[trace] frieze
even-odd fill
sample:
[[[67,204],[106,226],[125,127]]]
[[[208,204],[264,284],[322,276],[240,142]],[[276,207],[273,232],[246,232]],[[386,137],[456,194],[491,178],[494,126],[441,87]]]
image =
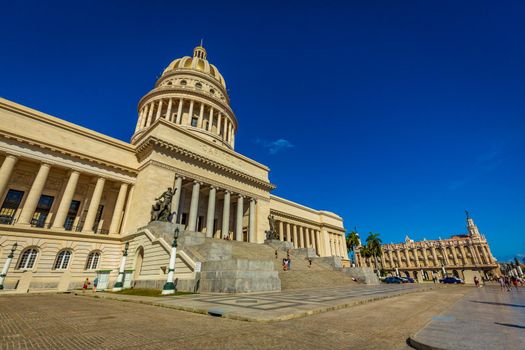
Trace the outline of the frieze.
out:
[[[32,183],[35,176],[36,178],[36,174],[31,172],[20,170],[15,170],[11,181],[13,184],[30,186]]]

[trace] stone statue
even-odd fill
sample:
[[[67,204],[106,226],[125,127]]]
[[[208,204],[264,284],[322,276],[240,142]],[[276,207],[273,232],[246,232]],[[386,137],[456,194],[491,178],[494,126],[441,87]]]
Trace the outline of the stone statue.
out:
[[[269,223],[269,227],[270,229],[266,231],[266,239],[268,240],[279,239],[279,238],[275,229],[275,219],[273,215],[269,215],[268,218]]]
[[[156,204],[152,205],[151,214],[151,218],[150,222],[154,221],[158,221],[169,222],[169,219],[172,213],[171,210],[171,203],[174,195],[176,191],[169,187],[166,191],[157,198],[155,198]]]
[[[470,219],[470,215],[468,211],[466,209],[465,212],[467,219]]]

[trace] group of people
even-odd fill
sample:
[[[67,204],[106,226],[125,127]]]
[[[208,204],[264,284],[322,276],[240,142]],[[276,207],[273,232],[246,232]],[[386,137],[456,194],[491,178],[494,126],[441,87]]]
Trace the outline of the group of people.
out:
[[[498,279],[499,284],[502,291],[506,291],[508,292],[512,291],[512,286],[514,286],[515,290],[518,291],[518,286],[522,286],[521,287],[525,286],[525,281],[523,278],[512,276],[500,276]]]
[[[88,290],[91,283],[89,280],[89,278],[86,278],[83,284],[82,290],[83,288],[83,293],[84,293]],[[96,277],[93,282],[92,292],[95,293],[96,293],[96,291],[98,283],[98,277]]]

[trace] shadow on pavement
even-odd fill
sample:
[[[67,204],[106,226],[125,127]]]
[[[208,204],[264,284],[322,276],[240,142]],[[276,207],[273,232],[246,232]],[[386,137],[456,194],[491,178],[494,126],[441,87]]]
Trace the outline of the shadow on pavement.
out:
[[[504,323],[495,322],[495,324],[504,326],[517,328],[524,329],[525,329],[525,326],[512,324]]]
[[[471,300],[471,302],[477,303],[488,304],[492,305],[505,306],[516,307],[525,308],[525,305],[517,304],[512,304],[495,302],[479,301]]]

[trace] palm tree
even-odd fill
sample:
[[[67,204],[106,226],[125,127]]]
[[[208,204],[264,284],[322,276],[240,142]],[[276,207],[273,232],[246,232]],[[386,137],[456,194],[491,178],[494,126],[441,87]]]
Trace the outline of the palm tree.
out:
[[[371,252],[367,246],[365,245],[360,248],[360,253],[362,258],[365,259],[365,263],[366,262],[366,258],[370,258],[372,256]],[[365,266],[366,268],[366,264],[364,264]]]
[[[370,232],[366,240],[368,250],[370,251],[370,255],[374,257],[375,264],[378,275],[379,277],[379,267],[377,258],[381,256],[382,254],[381,245],[382,241],[379,237],[379,234]]]
[[[360,245],[360,241],[358,233],[354,230],[349,233],[349,234],[346,240],[347,250],[349,253],[352,252],[352,260],[355,265],[355,248],[359,246]]]

